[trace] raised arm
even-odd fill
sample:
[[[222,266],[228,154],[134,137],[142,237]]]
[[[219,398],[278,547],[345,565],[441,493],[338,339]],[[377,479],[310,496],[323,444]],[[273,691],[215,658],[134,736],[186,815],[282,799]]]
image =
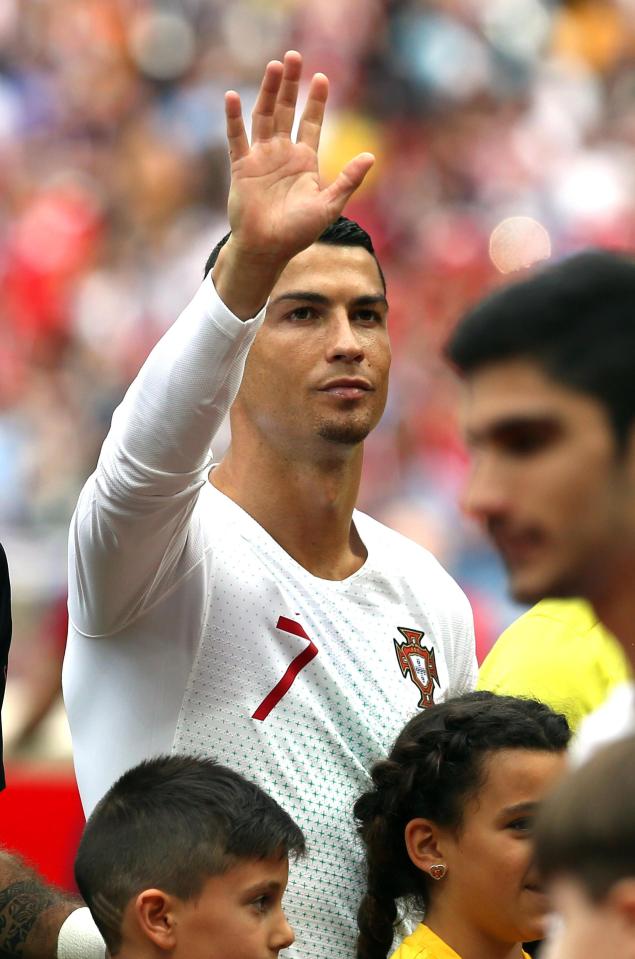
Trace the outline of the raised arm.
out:
[[[262,309],[272,288],[290,258],[311,244],[342,209],[373,163],[371,154],[362,154],[350,161],[331,185],[323,188],[319,179],[317,152],[328,91],[328,79],[319,73],[312,78],[296,141],[291,138],[301,71],[301,55],[289,51],[283,62],[274,61],[267,66],[253,113],[252,144],[247,140],[238,94],[226,94],[227,134],[231,160],[231,184],[227,209],[232,233],[213,270],[188,306],[152,352],[115,415],[95,473],[84,488],[71,527],[69,570],[69,610],[74,627],[94,637],[116,631],[129,623],[188,570],[185,548],[196,498],[208,477],[211,441],[238,391],[246,357],[264,315]]]

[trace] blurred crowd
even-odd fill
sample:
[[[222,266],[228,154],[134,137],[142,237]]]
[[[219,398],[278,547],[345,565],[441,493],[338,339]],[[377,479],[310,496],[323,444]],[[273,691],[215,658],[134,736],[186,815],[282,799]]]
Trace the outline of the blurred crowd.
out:
[[[237,88],[249,113],[264,63],[290,47],[303,51],[307,73],[327,72],[332,91],[321,156],[322,173],[328,181],[353,154],[368,149],[378,157],[373,175],[346,211],[370,231],[387,278],[394,352],[392,389],[384,421],[368,445],[361,507],[430,547],[456,576],[474,603],[480,656],[518,610],[508,604],[498,563],[457,505],[467,463],[460,441],[458,387],[441,357],[442,344],[457,316],[487,289],[506,280],[489,258],[492,231],[510,216],[530,216],[547,229],[554,257],[588,245],[635,248],[635,0],[231,0],[0,0],[0,535],[9,556],[14,589],[15,637],[9,692],[14,689],[7,734],[14,746],[30,732],[55,699],[64,640],[66,528],[83,480],[92,469],[113,411],[150,347],[178,314],[200,281],[206,256],[224,230],[228,169],[224,137],[223,91]]]

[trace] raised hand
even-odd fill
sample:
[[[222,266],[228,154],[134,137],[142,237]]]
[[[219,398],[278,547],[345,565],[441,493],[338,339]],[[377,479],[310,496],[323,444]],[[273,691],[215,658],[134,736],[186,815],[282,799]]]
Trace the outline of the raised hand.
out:
[[[328,91],[328,79],[322,74],[313,75],[295,143],[291,138],[302,66],[301,54],[291,50],[284,56],[284,63],[272,60],[266,68],[252,116],[252,142],[250,146],[245,130],[239,95],[232,90],[227,93],[225,103],[232,178],[228,202],[228,212],[234,248],[284,264],[293,256],[311,244],[327,226],[339,216],[349,198],[361,183],[373,163],[372,155],[364,152],[350,161],[332,184],[324,188],[320,185],[317,154]]]

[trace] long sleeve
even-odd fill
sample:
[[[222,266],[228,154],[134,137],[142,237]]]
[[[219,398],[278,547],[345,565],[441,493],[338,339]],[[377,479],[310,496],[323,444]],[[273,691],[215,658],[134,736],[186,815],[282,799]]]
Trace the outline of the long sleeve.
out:
[[[243,323],[226,308],[216,293],[211,278],[207,278],[183,313],[154,348],[115,414],[95,471],[83,489],[71,524],[69,546],[69,612],[75,628],[92,637],[114,632],[128,624],[183,573],[183,557],[193,510],[211,463],[210,444],[238,391],[248,351],[264,317],[264,309],[253,319]]]

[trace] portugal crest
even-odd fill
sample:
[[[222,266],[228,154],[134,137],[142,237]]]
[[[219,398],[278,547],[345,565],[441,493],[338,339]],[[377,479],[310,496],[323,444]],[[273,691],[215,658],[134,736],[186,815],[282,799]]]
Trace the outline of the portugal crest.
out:
[[[401,627],[396,627],[406,641],[401,644],[394,640],[395,650],[402,673],[404,678],[408,672],[412,681],[417,687],[420,693],[420,699],[417,705],[421,708],[427,708],[434,705],[434,687],[440,685],[436,666],[434,649],[422,646],[421,641],[424,635],[422,631]]]

